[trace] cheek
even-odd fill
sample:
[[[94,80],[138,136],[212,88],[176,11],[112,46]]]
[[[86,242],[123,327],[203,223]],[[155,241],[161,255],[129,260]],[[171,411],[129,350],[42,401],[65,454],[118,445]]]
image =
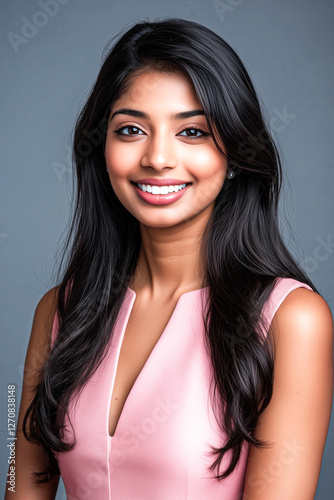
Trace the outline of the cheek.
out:
[[[109,175],[110,182],[113,189],[117,197],[122,204],[126,206],[126,197],[124,193],[125,182],[127,182],[127,178],[129,173],[129,154],[125,154],[116,147],[111,147],[106,144],[105,154],[106,164]]]
[[[217,151],[214,151],[200,152],[191,159],[190,158],[193,174],[201,186],[206,186],[212,194],[219,194],[225,179],[227,170],[227,160],[220,155]]]
[[[125,148],[120,145],[115,146],[111,147],[107,145],[105,152],[106,163],[110,176],[120,179],[129,175],[134,165],[138,164],[138,153],[136,153],[136,148]]]

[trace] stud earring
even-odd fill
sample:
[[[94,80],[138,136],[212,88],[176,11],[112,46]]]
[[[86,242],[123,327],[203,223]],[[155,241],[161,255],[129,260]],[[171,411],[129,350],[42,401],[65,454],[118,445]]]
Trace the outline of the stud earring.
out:
[[[227,179],[233,179],[235,176],[235,172],[234,170],[230,170],[228,173],[227,177],[229,178]]]

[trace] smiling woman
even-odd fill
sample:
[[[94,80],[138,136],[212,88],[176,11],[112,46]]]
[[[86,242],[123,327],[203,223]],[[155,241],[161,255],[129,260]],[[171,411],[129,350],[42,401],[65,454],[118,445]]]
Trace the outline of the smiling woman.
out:
[[[69,238],[66,266],[58,286],[48,292],[37,306],[28,350],[17,437],[17,481],[15,495],[7,491],[6,499],[54,499],[60,473],[69,499],[158,500],[242,500],[313,500],[316,489],[329,421],[332,399],[332,318],[328,306],[286,248],[279,233],[277,211],[281,180],[280,157],[263,120],[256,92],[238,55],[217,35],[198,23],[177,19],[136,23],[114,44],[103,65],[90,96],[79,117],[75,130],[74,151],[77,173],[77,199]],[[89,136],[107,124],[103,140],[82,152]]]
[[[211,213],[216,199],[223,185],[227,168],[227,160],[217,148],[212,136],[204,113],[190,80],[180,72],[163,72],[153,71],[148,68],[146,72],[142,70],[137,74],[132,75],[129,87],[115,103],[111,111],[111,117],[105,147],[106,162],[112,187],[118,198],[130,213],[140,222],[151,227],[165,227],[178,224],[197,217],[204,211]]]

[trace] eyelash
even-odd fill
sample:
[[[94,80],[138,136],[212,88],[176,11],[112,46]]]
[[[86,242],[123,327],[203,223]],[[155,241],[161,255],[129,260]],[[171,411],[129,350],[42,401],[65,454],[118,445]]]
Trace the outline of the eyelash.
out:
[[[202,134],[198,136],[192,136],[182,135],[182,137],[186,137],[189,139],[193,140],[197,140],[201,138],[202,137],[206,137],[210,135],[210,134],[197,127],[188,127],[184,129],[177,135],[181,135],[184,132],[189,130],[193,130]],[[137,135],[145,135],[143,134],[136,134],[132,135],[128,134],[124,134],[122,131],[125,129],[129,128],[133,128],[137,129],[141,131],[142,130],[138,127],[133,125],[125,125],[121,127],[114,131],[116,134],[121,135],[128,137],[134,137]]]

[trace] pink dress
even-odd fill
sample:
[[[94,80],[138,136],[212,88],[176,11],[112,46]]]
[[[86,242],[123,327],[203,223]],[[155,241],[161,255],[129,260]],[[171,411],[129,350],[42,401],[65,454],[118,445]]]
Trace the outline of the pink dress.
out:
[[[72,427],[68,425],[68,437],[72,439],[74,430],[76,443],[72,451],[58,455],[58,461],[68,500],[241,500],[248,455],[248,446],[245,446],[237,467],[229,477],[219,483],[208,469],[213,460],[210,454],[210,445],[221,446],[222,437],[214,418],[209,396],[211,373],[210,359],[204,346],[204,328],[202,316],[202,306],[206,289],[194,290],[181,295],[169,321],[138,377],[124,405],[114,436],[110,437],[108,430],[109,408],[120,350],[124,333],[136,296],[135,291],[128,289],[115,326],[106,357],[84,388],[79,396],[70,406],[70,416]],[[309,288],[306,284],[290,279],[279,279],[263,311],[265,318],[270,322],[282,301],[293,290],[299,287]],[[57,331],[56,322],[53,329],[53,342]]]

